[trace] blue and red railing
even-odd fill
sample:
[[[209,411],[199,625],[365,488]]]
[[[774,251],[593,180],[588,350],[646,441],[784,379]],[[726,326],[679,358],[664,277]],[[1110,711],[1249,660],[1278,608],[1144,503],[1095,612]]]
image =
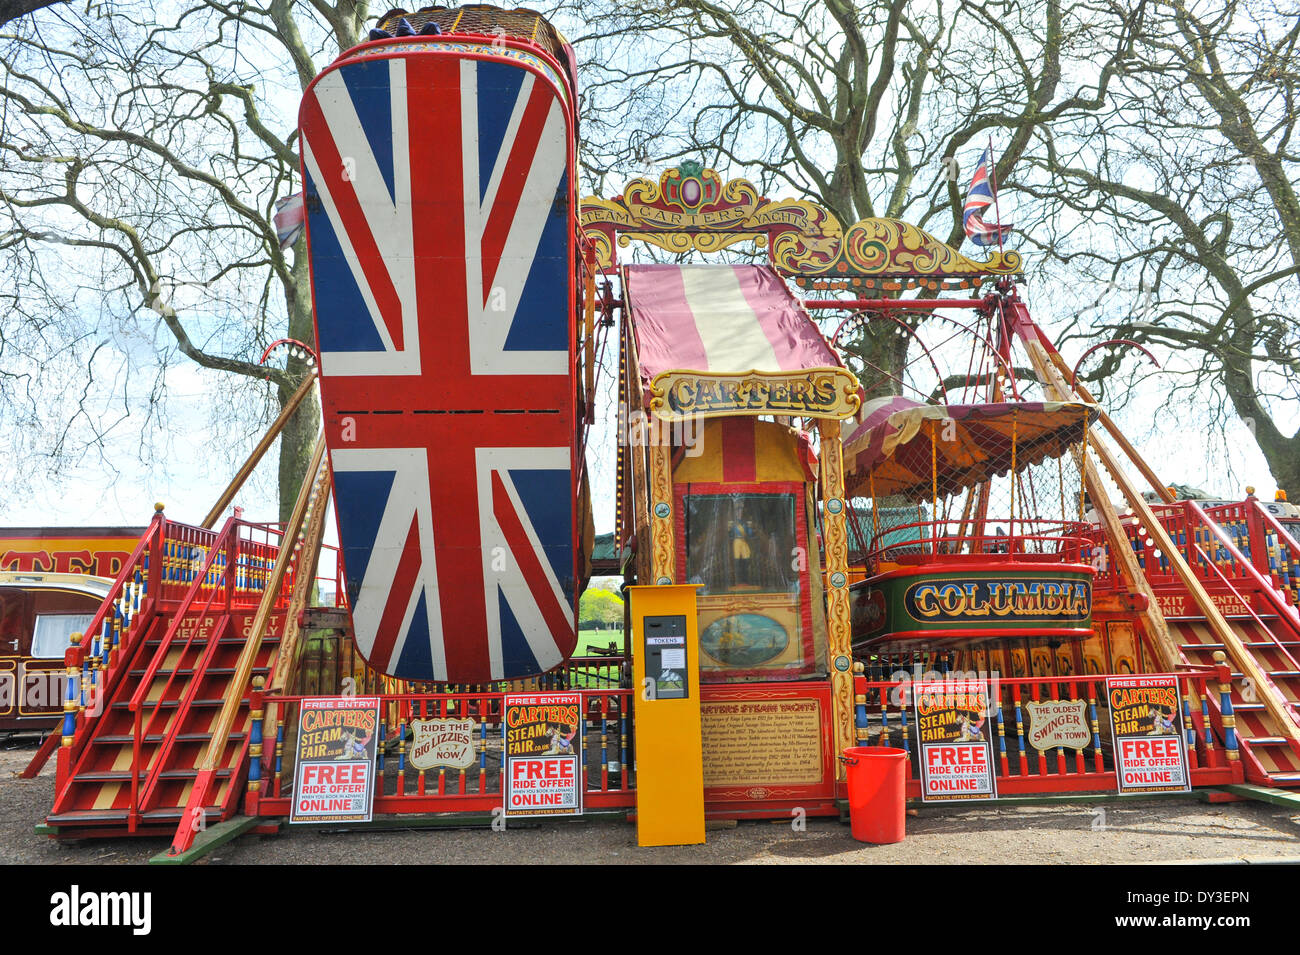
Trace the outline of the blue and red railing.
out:
[[[501,804],[502,719],[503,691],[382,694],[373,810],[378,814],[454,812],[489,813]],[[635,805],[635,773],[631,749],[631,688],[581,691],[584,717],[581,731],[586,777],[584,805],[588,810],[630,808]],[[245,810],[250,816],[288,816],[294,776],[294,754],[287,748],[286,737],[292,742],[301,695],[270,695],[255,690],[250,703],[255,716],[251,739],[276,741],[272,750],[264,752],[256,772],[251,765]],[[477,722],[475,765],[465,769],[417,770],[407,762],[412,720],[469,717]]]
[[[205,617],[255,610],[264,594],[268,562],[273,565],[282,533],[278,526],[231,519],[220,532],[167,521],[160,506],[87,627],[86,636],[75,635],[65,655],[66,678],[64,712],[58,731],[46,740],[24,774],[34,776],[57,746],[57,784],[61,791],[85,755],[95,721],[104,715],[111,702],[128,693],[134,729],[131,819],[148,804],[184,716],[218,643],[209,639],[199,655],[185,666],[182,680],[180,663],[195,647]],[[180,650],[175,666],[168,666],[167,682],[150,704],[149,691],[172,650]],[[177,718],[159,726],[160,701],[175,703],[173,688],[181,695]],[[163,740],[145,760],[143,740],[165,729]],[[168,624],[156,649],[140,643],[161,628],[160,620]],[[287,585],[276,598],[276,608],[286,607],[291,593]],[[125,685],[126,673],[143,668],[143,676]]]
[[[382,715],[374,794],[375,814],[459,812],[484,815],[501,805],[502,691],[466,691],[439,693],[380,693]],[[1105,677],[993,679],[994,711],[989,715],[994,734],[999,794],[1003,796],[1115,791],[1117,787],[1105,719]],[[1244,778],[1234,723],[1227,665],[1177,674],[1192,786],[1212,787],[1241,782]],[[632,809],[635,804],[635,759],[631,729],[633,689],[581,690],[585,715],[581,733],[587,776],[584,804],[590,809]],[[264,750],[249,770],[245,812],[270,819],[289,815],[295,767],[292,743],[301,696],[267,694],[257,688],[250,699],[254,718],[250,741]],[[907,680],[872,680],[856,678],[856,735],[859,745],[889,745],[907,750],[909,758],[908,796],[919,797],[918,757]],[[415,770],[408,762],[412,719],[469,718],[476,720],[474,765],[465,769]],[[1078,751],[1060,748],[1038,751],[1027,742],[1026,703],[1068,699],[1086,701],[1092,740]]]
[[[1040,677],[1016,679],[990,678],[990,698],[998,793],[1016,795],[1116,791],[1115,769],[1107,767],[1111,752],[1104,721],[1105,676],[1086,677]],[[1228,666],[1177,673],[1192,786],[1213,786],[1241,782],[1244,778],[1233,718]],[[910,680],[872,680],[860,675],[855,679],[855,720],[857,745],[878,745],[904,749],[908,754],[908,797],[920,797],[919,749],[912,721]],[[1085,701],[1091,732],[1090,742],[1080,749],[1054,748],[1039,751],[1027,742],[1025,704],[1061,700]],[[1218,699],[1219,714],[1209,705],[1212,696]]]

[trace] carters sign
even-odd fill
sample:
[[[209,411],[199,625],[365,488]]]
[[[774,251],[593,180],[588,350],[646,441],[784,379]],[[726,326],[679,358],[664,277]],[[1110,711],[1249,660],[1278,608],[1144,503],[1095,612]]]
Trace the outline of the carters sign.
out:
[[[582,699],[580,693],[552,693],[548,694],[509,694],[504,697],[504,813],[507,818],[553,815],[580,815],[582,811],[583,776],[582,767]]]
[[[1116,766],[1120,794],[1180,791],[1190,791],[1190,780],[1177,681],[1174,675],[1137,675],[1129,677],[1111,677],[1107,679],[1107,693]]]
[[[146,528],[70,528],[0,528],[0,571],[87,574],[113,579],[117,576]]]
[[[791,372],[765,373],[754,372],[712,375],[681,371],[667,371],[656,376],[651,386],[651,411],[663,420],[733,416],[739,414],[772,414],[827,418],[846,418],[855,414],[860,404],[857,382],[849,372],[840,368],[818,368]]]
[[[290,823],[370,821],[373,805],[380,700],[375,697],[304,698],[300,703],[295,776]]]
[[[992,739],[991,701],[988,684],[983,681],[944,680],[916,682],[912,687],[915,723],[920,752],[922,801],[928,802],[996,799],[997,794]]]

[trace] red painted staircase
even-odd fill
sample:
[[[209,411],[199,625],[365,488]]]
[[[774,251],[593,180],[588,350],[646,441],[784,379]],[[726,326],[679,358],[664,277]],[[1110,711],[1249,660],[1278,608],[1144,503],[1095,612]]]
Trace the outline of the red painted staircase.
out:
[[[278,552],[279,529],[232,519],[218,532],[170,522],[159,512],[151,524],[81,642],[67,652],[68,694],[58,752],[55,801],[46,824],[58,838],[136,834],[172,835],[187,813],[195,830],[230,817],[238,810],[247,773],[250,715],[247,696],[253,676],[270,674],[280,643],[292,576],[272,599],[267,626],[247,680],[236,686],[236,663],[244,649]],[[224,741],[201,806],[187,807],[203,755],[224,702],[237,693],[241,704]]]
[[[1297,578],[1291,572],[1291,553],[1296,543],[1258,501],[1251,499],[1242,503],[1202,509],[1190,501],[1151,508],[1227,622],[1232,640],[1219,639],[1183,582],[1171,572],[1168,558],[1151,545],[1135,520],[1125,523],[1129,543],[1155,593],[1185,665],[1212,668],[1217,651],[1225,654],[1231,674],[1228,708],[1216,694],[1210,701],[1212,721],[1222,737],[1231,731],[1238,739],[1247,781],[1278,787],[1300,788],[1300,613],[1296,608]]]

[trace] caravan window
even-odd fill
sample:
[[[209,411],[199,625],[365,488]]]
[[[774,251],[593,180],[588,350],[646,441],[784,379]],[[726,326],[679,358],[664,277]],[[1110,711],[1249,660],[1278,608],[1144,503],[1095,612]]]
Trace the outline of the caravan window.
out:
[[[50,659],[63,657],[66,650],[71,644],[71,635],[75,632],[83,633],[93,620],[94,614],[38,614],[34,628],[31,655],[36,658]],[[89,642],[83,639],[82,646],[87,646]]]

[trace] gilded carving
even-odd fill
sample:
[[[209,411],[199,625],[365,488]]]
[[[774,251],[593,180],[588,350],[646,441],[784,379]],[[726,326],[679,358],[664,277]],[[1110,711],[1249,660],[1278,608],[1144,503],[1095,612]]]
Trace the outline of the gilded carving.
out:
[[[649,447],[650,467],[652,561],[652,579],[656,584],[666,579],[670,583],[676,580],[675,567],[676,552],[673,531],[671,461],[671,447],[666,444],[654,443]],[[660,517],[654,512],[662,510],[661,505],[667,506],[665,516]]]
[[[656,376],[650,384],[650,409],[657,419],[668,421],[740,415],[792,415],[821,418],[849,418],[856,414],[861,404],[858,379],[845,369],[834,366],[786,372],[705,373],[694,371],[666,371]]]
[[[615,241],[624,248],[633,240],[644,241],[674,253],[717,251],[748,240],[767,248],[776,270],[814,288],[842,288],[850,285],[889,290],[910,286],[933,288],[970,286],[983,276],[1020,274],[1022,257],[1014,251],[993,251],[983,263],[969,258],[918,227],[898,220],[873,218],[844,227],[830,210],[806,200],[772,201],[760,196],[752,183],[741,178],[723,182],[717,172],[693,162],[683,162],[655,179],[632,179],[622,196],[612,200],[589,196],[581,203],[581,219],[601,267],[611,267],[615,260]]]
[[[854,745],[853,679],[850,666],[836,666],[837,659],[846,664],[851,660],[851,609],[847,581],[848,549],[845,512],[842,506],[837,508],[828,506],[823,510],[823,533],[826,556],[825,583],[827,598],[828,649],[832,698],[832,721],[837,752]],[[819,421],[823,493],[826,501],[841,501],[843,496],[843,469],[841,449],[841,426],[838,420],[824,419]]]

